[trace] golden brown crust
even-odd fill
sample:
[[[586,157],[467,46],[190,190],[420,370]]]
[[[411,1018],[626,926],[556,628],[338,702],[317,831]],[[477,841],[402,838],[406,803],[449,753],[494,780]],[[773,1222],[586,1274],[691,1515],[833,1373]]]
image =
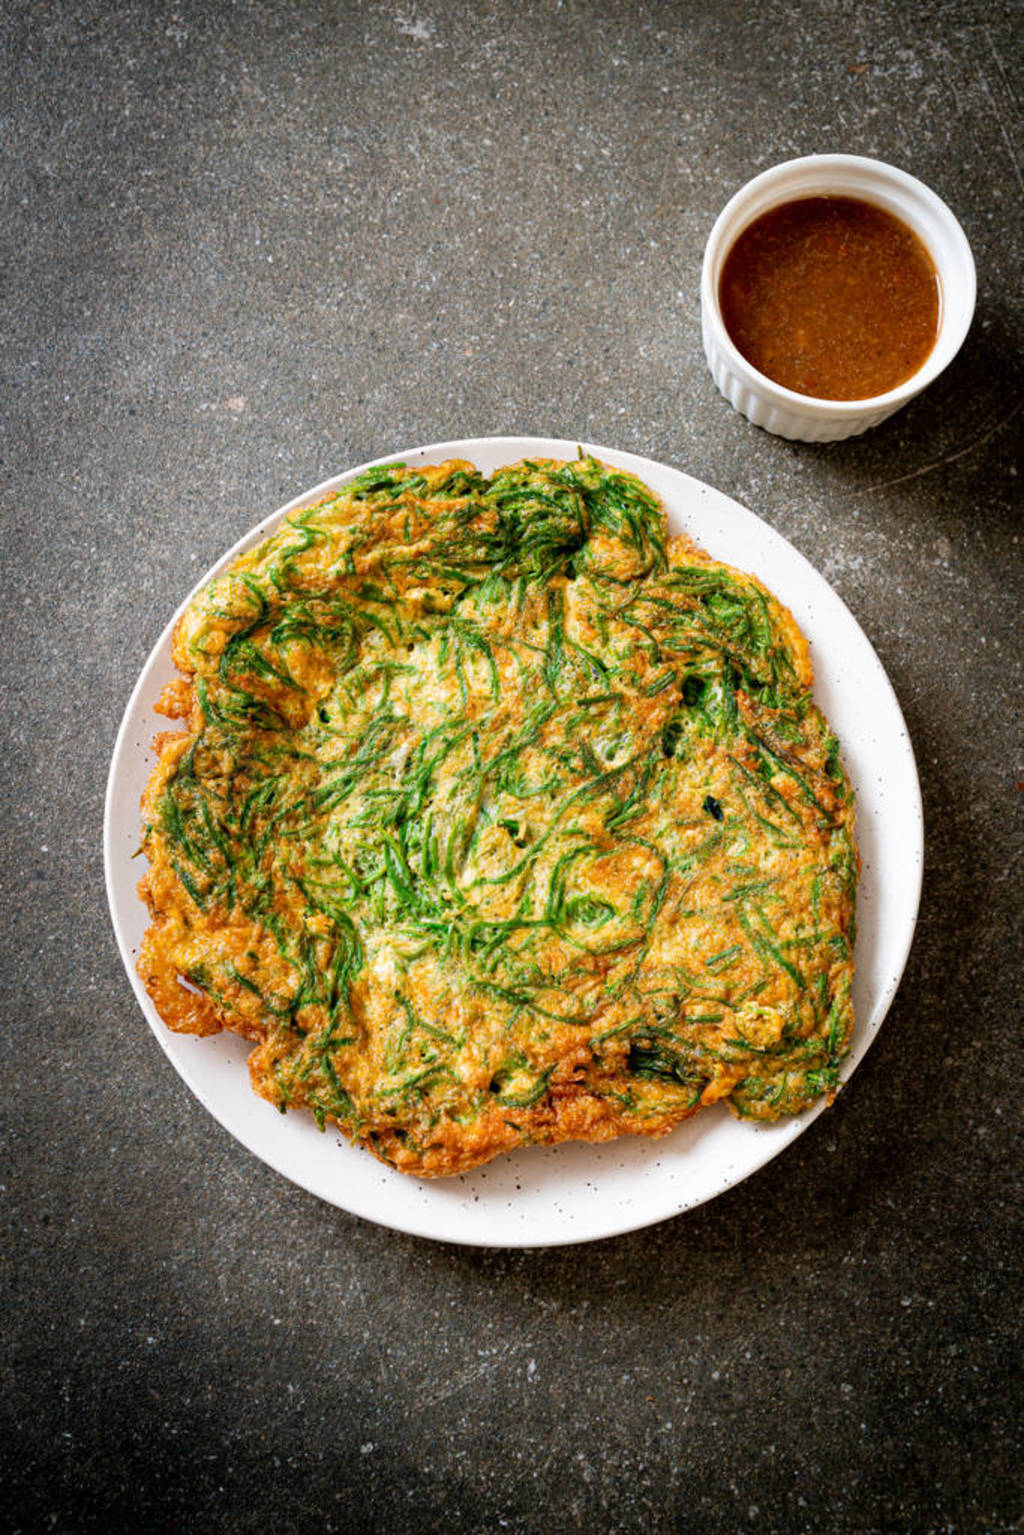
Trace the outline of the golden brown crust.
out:
[[[498,1109],[492,1109],[470,1128],[443,1125],[430,1145],[423,1151],[409,1151],[401,1132],[389,1131],[372,1132],[359,1137],[360,1143],[395,1169],[429,1179],[463,1174],[523,1145],[553,1145],[568,1141],[603,1143],[628,1135],[659,1139],[700,1110],[696,1107],[673,1116],[653,1115],[643,1120],[617,1112],[608,1102],[582,1093],[573,1097],[554,1097],[544,1110],[524,1115],[521,1121],[509,1121]]]

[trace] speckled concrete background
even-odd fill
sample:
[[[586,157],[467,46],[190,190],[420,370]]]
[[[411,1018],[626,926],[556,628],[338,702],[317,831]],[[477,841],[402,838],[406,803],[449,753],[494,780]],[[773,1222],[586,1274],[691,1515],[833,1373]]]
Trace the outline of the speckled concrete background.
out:
[[[917,4],[563,3],[77,4],[8,2],[0,16],[4,180],[3,673],[3,1398],[1,1523],[14,1531],[934,1531],[1010,1531],[1021,1513],[1020,1375],[1014,1349],[1019,1288],[1020,858],[1020,118],[1021,11],[993,0]],[[696,1214],[600,1246],[530,1254],[459,1250],[396,1235],[317,1203],[236,1146],[180,1084],[146,1027],[119,964],[103,892],[100,840],[104,780],[119,716],[150,646],[197,572],[275,505],[349,463],[419,442],[493,432],[562,434],[651,454],[719,486],[777,526],[829,577],[874,641],[902,702],[920,760],[929,848],[921,922],[904,984],[880,1038],[847,1093],[782,1159]],[[700,354],[697,282],[703,240],[725,197],[760,167],[826,148],[881,155],[930,182],[961,216],[979,263],[979,316],[961,357],[930,393],[868,437],[827,449],[790,445],[753,430],[716,398]]]

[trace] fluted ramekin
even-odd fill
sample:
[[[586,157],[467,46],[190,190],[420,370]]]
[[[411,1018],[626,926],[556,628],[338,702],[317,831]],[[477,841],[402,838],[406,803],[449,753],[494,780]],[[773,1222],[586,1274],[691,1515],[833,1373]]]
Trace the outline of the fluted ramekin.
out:
[[[918,179],[883,162],[852,154],[811,155],[782,163],[758,175],[732,197],[716,220],[705,248],[701,282],[702,333],[706,358],[716,385],[730,404],[756,425],[785,438],[821,442],[844,439],[879,424],[923,390],[947,367],[963,344],[973,316],[976,294],[976,272],[970,248],[961,226],[946,204]],[[730,338],[721,315],[719,288],[724,261],[739,235],[759,217],[782,203],[813,196],[847,196],[869,201],[901,219],[921,239],[937,270],[940,292],[938,331],[934,346],[918,370],[896,388],[869,398],[837,401],[805,396],[772,381],[746,361]]]

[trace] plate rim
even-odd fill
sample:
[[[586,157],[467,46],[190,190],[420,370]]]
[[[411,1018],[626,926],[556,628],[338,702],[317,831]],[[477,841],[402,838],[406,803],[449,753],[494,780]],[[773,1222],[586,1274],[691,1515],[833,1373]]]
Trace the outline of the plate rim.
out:
[[[841,1092],[871,1046],[899,989],[916,932],[924,871],[924,821],[920,782],[912,741],[893,685],[871,641],[845,601],[803,553],[764,518],[728,494],[672,465],[631,451],[593,443],[585,438],[499,435],[453,438],[382,454],[330,476],[289,500],[245,531],[193,585],[164,626],[147,655],[128,698],[115,739],[104,796],[103,849],[107,901],[121,960],[143,1016],[178,1076],[230,1137],[284,1178],[316,1197],[351,1215],[404,1234],[476,1248],[523,1250],[576,1245],[623,1235],[685,1214],[746,1180],[789,1147],[829,1105],[826,1096],[790,1120],[742,1126],[751,1136],[751,1155],[736,1175],[727,1177],[720,1187],[670,1201],[653,1213],[643,1205],[594,1229],[553,1234],[507,1233],[499,1238],[459,1228],[467,1223],[456,1207],[454,1227],[451,1214],[441,1206],[436,1219],[410,1211],[396,1213],[354,1206],[316,1186],[272,1151],[228,1122],[227,1111],[173,1052],[177,1036],[160,1020],[135,969],[115,887],[115,814],[119,779],[136,708],[153,670],[165,659],[175,626],[197,593],[245,550],[270,534],[291,512],[315,503],[369,469],[392,463],[460,457],[473,461],[475,451],[490,455],[507,445],[519,457],[575,458],[579,450],[643,477],[646,469],[680,478],[692,495],[711,494],[759,525],[759,534],[820,587],[861,639],[900,731],[906,757],[909,829],[913,837],[913,882],[902,939],[874,1006],[872,1024],[858,1017],[854,1028],[863,1036],[847,1057]],[[754,1151],[759,1136],[764,1135],[764,1146]],[[429,1180],[442,1186],[454,1180]],[[540,1148],[519,1148],[528,1154]]]

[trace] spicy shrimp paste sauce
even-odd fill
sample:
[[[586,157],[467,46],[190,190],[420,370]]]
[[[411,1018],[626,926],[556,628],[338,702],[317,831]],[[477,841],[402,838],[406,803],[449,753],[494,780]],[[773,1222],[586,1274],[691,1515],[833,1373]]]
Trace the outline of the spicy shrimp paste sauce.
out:
[[[719,293],[722,318],[732,340],[746,360],[772,380],[800,394],[831,400],[867,399],[895,388],[917,371],[933,348],[938,330],[941,294],[935,266],[923,243],[905,223],[879,206],[852,197],[816,196],[789,201],[763,214],[739,235],[724,262]]]

